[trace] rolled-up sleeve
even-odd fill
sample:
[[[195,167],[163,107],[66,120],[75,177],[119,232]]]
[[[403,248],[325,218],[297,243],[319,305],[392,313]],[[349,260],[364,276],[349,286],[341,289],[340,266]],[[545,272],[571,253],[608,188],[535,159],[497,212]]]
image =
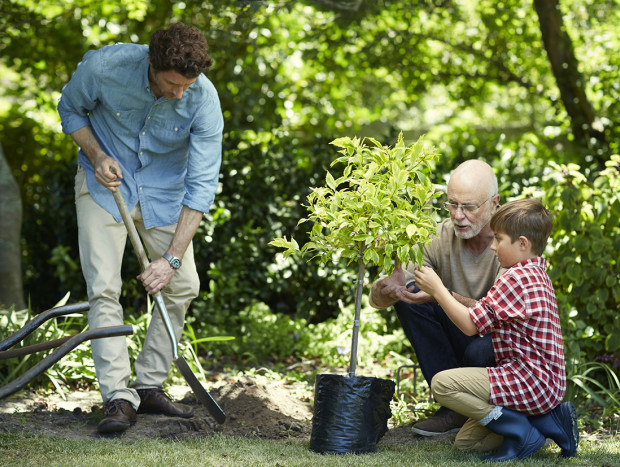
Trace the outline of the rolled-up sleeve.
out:
[[[78,66],[71,79],[63,89],[58,104],[58,112],[61,118],[62,131],[66,134],[70,134],[83,127],[90,125],[89,112],[97,106],[100,84],[99,76],[102,74],[101,65],[101,61],[97,51],[90,51],[85,54],[83,59]]]
[[[219,172],[221,161],[222,148],[223,118],[217,94],[215,93],[200,110],[192,126],[190,137],[187,171],[185,182],[185,194],[182,204],[190,208],[204,213],[208,212],[214,199],[218,184]]]

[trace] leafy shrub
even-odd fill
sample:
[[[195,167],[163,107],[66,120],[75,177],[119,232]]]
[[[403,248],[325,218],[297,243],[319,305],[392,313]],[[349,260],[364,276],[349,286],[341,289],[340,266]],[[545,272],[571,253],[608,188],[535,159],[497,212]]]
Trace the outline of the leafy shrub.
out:
[[[588,362],[580,364],[572,361],[567,368],[568,385],[566,399],[574,401],[576,405],[581,405],[585,400],[588,405],[596,404],[603,408],[602,417],[584,415],[589,419],[588,422],[596,428],[600,428],[601,424],[601,418],[606,419],[609,414],[614,411],[616,412],[620,411],[620,380],[618,376],[608,364],[601,362]]]
[[[406,355],[412,350],[401,328],[389,333],[387,325],[387,316],[391,311],[373,309],[368,304],[368,298],[364,296],[362,300],[358,347],[358,365],[362,371],[374,368],[377,361],[384,361],[389,354]],[[309,327],[308,332],[312,337],[304,351],[304,357],[317,358],[325,365],[334,368],[348,365],[350,357],[353,323],[355,315],[354,304],[342,307],[337,317],[325,321]]]
[[[307,321],[302,318],[295,320],[281,313],[273,313],[268,305],[261,302],[255,302],[236,313],[228,316],[221,313],[209,316],[207,320],[199,321],[193,317],[188,317],[188,327],[192,328],[196,336],[205,337],[228,335],[234,336],[234,340],[203,343],[198,346],[202,349],[201,354],[209,359],[217,359],[221,357],[233,358],[238,362],[262,363],[273,358],[279,359],[300,356],[311,339],[308,334]]]
[[[590,181],[576,164],[561,165],[551,162],[541,182],[542,199],[555,216],[555,223],[548,250],[550,262],[549,274],[554,284],[559,303],[568,356],[580,362],[592,362],[603,354],[620,354],[620,317],[618,306],[620,299],[620,263],[618,259],[620,248],[620,156],[614,154],[606,164],[606,169],[596,173]],[[525,190],[530,193],[536,190]]]
[[[236,316],[209,323],[198,323],[194,318],[190,318],[190,326],[195,327],[195,334],[201,336],[217,336],[231,333],[236,340],[214,342],[200,345],[202,357],[208,359],[224,357],[233,357],[239,363],[263,364],[267,361],[279,361],[291,359],[317,359],[324,365],[330,367],[343,367],[350,358],[351,341],[354,315],[354,304],[345,305],[341,303],[342,307],[336,317],[328,319],[320,323],[308,323],[304,318],[294,319],[280,313],[273,313],[266,304],[258,302],[240,311]],[[389,312],[377,310],[369,306],[364,297],[360,324],[359,357],[361,366],[372,367],[375,360],[382,360],[391,353],[406,355],[411,350],[401,328],[390,333],[387,324]]]

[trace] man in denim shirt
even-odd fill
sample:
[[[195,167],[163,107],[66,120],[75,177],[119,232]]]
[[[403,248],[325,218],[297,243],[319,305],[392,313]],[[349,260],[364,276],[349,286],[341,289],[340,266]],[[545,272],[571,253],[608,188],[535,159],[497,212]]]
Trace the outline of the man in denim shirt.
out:
[[[162,292],[177,338],[181,337],[186,310],[199,291],[199,281],[193,256],[192,239],[203,216],[211,207],[218,182],[223,122],[218,95],[212,83],[203,75],[211,66],[206,40],[200,31],[179,23],[153,33],[149,46],[133,44],[116,44],[87,52],[63,91],[58,106],[63,132],[70,135],[79,147],[75,189],[81,263],[87,285],[90,305],[89,324],[92,329],[123,324],[123,311],[119,301],[121,290],[121,266],[127,233],[111,192],[120,189],[152,261],[138,277],[149,293]],[[172,402],[161,388],[172,363],[172,349],[161,316],[154,314],[142,350],[135,363],[135,381],[129,386],[131,371],[126,342],[123,336],[92,341],[92,351],[106,414],[98,427],[100,433],[121,432],[137,421],[136,412],[162,413],[171,416],[192,417],[193,409]]]

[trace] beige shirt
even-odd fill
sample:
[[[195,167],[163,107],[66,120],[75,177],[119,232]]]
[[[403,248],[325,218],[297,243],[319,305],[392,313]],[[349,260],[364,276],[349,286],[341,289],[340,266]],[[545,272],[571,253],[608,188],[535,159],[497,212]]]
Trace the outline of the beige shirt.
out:
[[[464,240],[456,236],[451,219],[447,218],[437,226],[437,236],[433,238],[432,242],[424,247],[424,257],[423,264],[434,269],[447,288],[456,293],[466,297],[478,300],[484,297],[504,270],[499,264],[494,252],[490,249],[491,243],[480,255],[474,255],[465,245]],[[414,266],[411,262],[405,271],[406,285],[414,280],[413,274]],[[373,302],[371,293],[370,305],[376,308]]]

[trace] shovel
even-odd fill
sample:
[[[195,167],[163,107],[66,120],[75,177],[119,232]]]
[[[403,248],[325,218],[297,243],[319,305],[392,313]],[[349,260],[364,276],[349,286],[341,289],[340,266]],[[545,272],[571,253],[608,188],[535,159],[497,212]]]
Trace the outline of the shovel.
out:
[[[174,363],[189,385],[199,401],[205,406],[216,421],[221,424],[226,420],[226,415],[211,395],[201,384],[196,377],[183,357],[179,356],[177,343],[173,328],[161,293],[158,292],[152,295],[158,310],[163,320],[172,345]],[[149,262],[134,224],[131,218],[123,196],[119,186],[113,193],[115,201],[120,212],[127,231],[143,271],[148,266]],[[111,171],[116,174],[116,172],[113,167]]]

